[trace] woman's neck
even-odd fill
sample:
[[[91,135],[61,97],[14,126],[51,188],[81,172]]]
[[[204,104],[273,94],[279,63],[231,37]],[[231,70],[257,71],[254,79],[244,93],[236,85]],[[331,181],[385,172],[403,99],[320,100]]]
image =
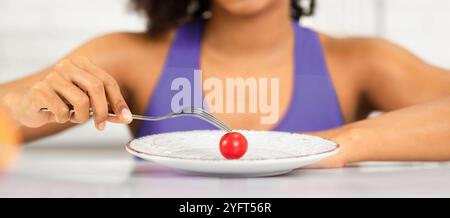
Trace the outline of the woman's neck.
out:
[[[243,16],[237,16],[230,14],[226,11],[218,6],[213,5],[212,12],[213,15],[206,27],[205,32],[204,41],[208,48],[219,51],[223,54],[232,56],[242,54],[242,55],[263,54],[272,51],[280,51],[292,47],[293,37],[292,21],[290,15],[290,5],[284,3],[283,0],[276,3],[271,7],[255,15]]]

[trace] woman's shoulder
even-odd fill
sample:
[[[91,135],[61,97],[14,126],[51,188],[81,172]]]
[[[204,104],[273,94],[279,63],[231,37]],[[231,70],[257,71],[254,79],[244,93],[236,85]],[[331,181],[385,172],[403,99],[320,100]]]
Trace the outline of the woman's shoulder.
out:
[[[115,32],[99,36],[91,40],[90,43],[106,46],[103,48],[116,49],[114,48],[129,49],[133,49],[137,50],[145,48],[156,48],[161,47],[165,45],[169,45],[171,41],[173,34],[170,32],[166,34],[156,37],[152,37],[148,34],[144,32]]]
[[[169,33],[158,37],[151,37],[145,33],[115,32],[96,37],[90,40],[81,46],[69,55],[69,57],[83,56],[87,57],[100,67],[115,77],[119,81],[125,81],[130,78],[134,78],[129,75],[144,73],[148,74],[154,72],[156,74],[163,63],[171,43],[173,34]]]
[[[127,64],[127,61],[133,61],[145,58],[149,61],[153,59],[152,57],[161,56],[170,46],[172,38],[172,34],[168,34],[157,38],[148,36],[146,33],[117,32],[115,33],[111,33],[99,36],[89,41],[79,48],[77,53],[85,54],[94,59],[99,59],[100,63],[102,60],[121,64],[119,63]]]
[[[345,66],[346,72],[358,75],[359,76],[370,75],[373,70],[378,68],[380,63],[388,60],[392,53],[398,52],[398,47],[386,40],[378,37],[336,37],[320,33],[319,36],[327,61],[339,65]]]
[[[382,38],[378,37],[336,37],[321,33],[319,33],[319,37],[324,50],[326,54],[332,58],[339,59],[339,61],[350,62],[359,62],[365,65],[369,62],[383,58],[383,54],[387,54],[396,50],[398,50],[398,46],[396,46],[388,41]]]
[[[345,53],[345,57],[351,57],[355,58],[357,57],[361,57],[360,53],[368,54],[372,53],[381,45],[385,43],[385,40],[375,37],[337,37],[329,35],[322,33],[318,33],[321,43],[325,51],[335,55],[341,56]]]
[[[379,76],[379,63],[383,63],[385,59],[389,58],[389,48],[386,48],[388,42],[382,39],[373,37],[345,37],[341,38],[319,33],[319,37],[323,48],[324,54],[328,67],[330,73],[337,87],[346,87],[341,89],[351,90],[356,96],[364,90],[368,82]]]
[[[319,35],[324,51],[326,57],[330,62],[339,63],[346,66],[349,73],[354,72],[359,75],[368,77],[375,76],[389,72],[385,69],[397,67],[402,61],[411,57],[413,55],[409,51],[385,39],[378,37],[347,37],[341,38],[330,36],[325,34],[319,33]]]

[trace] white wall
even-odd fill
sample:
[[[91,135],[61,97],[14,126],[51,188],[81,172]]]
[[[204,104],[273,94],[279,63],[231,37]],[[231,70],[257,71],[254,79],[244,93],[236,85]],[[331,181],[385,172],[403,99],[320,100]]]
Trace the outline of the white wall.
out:
[[[61,57],[85,41],[97,35],[115,31],[139,31],[144,29],[144,21],[127,9],[127,0],[66,0],[62,1],[52,0],[0,0],[0,83],[21,77],[52,64]],[[325,32],[341,36],[354,35],[383,36],[411,50],[429,62],[445,67],[450,68],[450,20],[447,15],[450,11],[450,0],[434,0],[430,1],[416,0],[318,0],[318,7],[316,16],[305,19],[303,23]],[[58,136],[49,140],[68,140],[84,138],[88,141],[95,139],[114,139],[121,143],[129,139],[128,131],[122,126],[112,126],[105,133],[97,134],[91,124],[87,125]]]
[[[303,23],[308,26],[310,26],[320,31],[339,36],[356,35],[376,35],[377,15],[377,0],[317,0],[317,7],[315,15],[311,17],[307,17],[303,19]]]
[[[429,62],[450,69],[450,1],[446,0],[430,0],[426,1],[420,0],[385,0],[384,12],[385,16],[383,32],[383,36],[411,50],[424,59]]]

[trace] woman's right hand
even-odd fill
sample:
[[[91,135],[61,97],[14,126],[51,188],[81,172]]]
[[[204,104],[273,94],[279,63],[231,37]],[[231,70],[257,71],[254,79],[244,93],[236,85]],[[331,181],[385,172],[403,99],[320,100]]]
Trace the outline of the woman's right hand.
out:
[[[130,123],[132,120],[132,115],[121,93],[119,85],[114,78],[92,62],[86,57],[76,57],[78,58],[64,60],[59,63],[40,81],[36,83],[27,90],[7,95],[7,104],[14,117],[24,126],[36,128],[49,123],[84,123],[90,119],[90,108],[93,108],[93,117],[97,130],[105,130],[106,121],[122,123]],[[116,117],[108,117],[109,108],[118,116]],[[40,110],[47,107],[51,112],[44,112]],[[70,106],[75,110],[72,114],[70,111]]]

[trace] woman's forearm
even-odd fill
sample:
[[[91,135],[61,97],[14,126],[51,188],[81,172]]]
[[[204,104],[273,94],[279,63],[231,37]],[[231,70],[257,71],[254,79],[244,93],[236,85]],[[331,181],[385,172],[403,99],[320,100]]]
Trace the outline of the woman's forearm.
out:
[[[450,160],[450,97],[444,99],[387,113],[377,117],[350,124],[341,128],[318,134],[320,135],[331,138],[338,142],[342,147],[342,160],[346,163],[365,161],[446,161]]]

